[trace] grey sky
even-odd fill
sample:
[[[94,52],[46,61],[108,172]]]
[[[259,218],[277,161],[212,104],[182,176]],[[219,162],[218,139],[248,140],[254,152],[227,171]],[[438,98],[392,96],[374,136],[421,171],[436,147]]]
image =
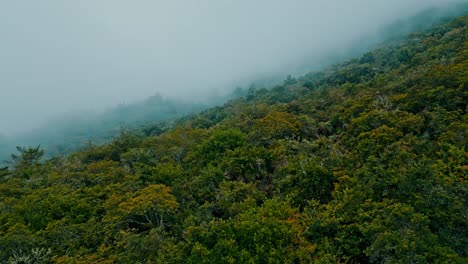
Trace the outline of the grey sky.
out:
[[[405,17],[432,5],[451,2],[442,0],[283,0],[238,0],[234,1],[212,0],[171,1],[147,0],[0,0],[0,133],[13,133],[32,129],[47,118],[79,109],[102,109],[117,104],[139,100],[158,92],[164,95],[198,99],[214,89],[230,88],[269,74],[286,72],[304,62],[303,58],[316,58],[344,49],[347,44],[363,34],[374,32],[378,27],[396,19]]]

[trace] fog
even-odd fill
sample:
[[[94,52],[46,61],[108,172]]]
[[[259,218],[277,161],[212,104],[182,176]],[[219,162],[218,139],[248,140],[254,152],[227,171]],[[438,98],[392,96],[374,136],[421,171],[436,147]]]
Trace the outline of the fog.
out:
[[[287,1],[267,0],[238,0],[234,1],[212,0],[183,1],[135,0],[131,1],[109,0],[83,0],[75,1],[53,0],[19,0],[11,1],[1,0],[0,8],[0,134],[9,135],[31,131],[50,118],[80,110],[99,111],[118,104],[134,102],[156,94],[188,100],[202,100],[212,94],[222,94],[233,87],[277,75],[285,75],[305,67],[317,66],[328,56],[345,51],[350,44],[375,33],[379,28],[396,20],[407,17],[426,8],[451,2],[442,0],[291,0]]]

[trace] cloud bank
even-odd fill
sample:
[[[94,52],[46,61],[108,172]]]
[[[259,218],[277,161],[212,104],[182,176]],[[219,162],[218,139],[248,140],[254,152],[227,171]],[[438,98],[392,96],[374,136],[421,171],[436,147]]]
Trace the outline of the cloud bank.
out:
[[[362,36],[376,31],[379,27],[432,6],[452,2],[440,0],[360,0],[293,0],[289,1],[269,0],[236,0],[162,1],[140,0],[129,1],[117,0],[86,0],[74,1],[52,0],[37,1],[35,0],[0,1],[0,133],[11,134],[30,131],[51,117],[78,110],[100,110],[117,104],[134,102],[157,93],[167,96],[199,100],[211,93],[246,84],[257,79],[279,74],[285,74],[304,65],[312,65],[324,57],[343,50]]]

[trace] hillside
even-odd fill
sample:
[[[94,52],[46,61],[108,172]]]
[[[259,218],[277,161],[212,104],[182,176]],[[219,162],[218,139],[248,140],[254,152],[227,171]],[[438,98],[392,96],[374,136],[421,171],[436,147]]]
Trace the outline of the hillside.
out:
[[[157,122],[168,122],[164,127],[180,117],[198,112],[212,106],[223,104],[228,100],[245,94],[245,90],[236,90],[233,94],[229,87],[242,86],[271,87],[282,82],[286,71],[296,76],[302,75],[312,70],[321,70],[325,66],[359,56],[363,53],[375,48],[382,43],[388,44],[397,43],[412,32],[427,30],[431,25],[439,23],[444,20],[462,15],[468,12],[468,4],[461,1],[446,4],[424,10],[408,17],[393,20],[388,24],[382,24],[374,31],[369,32],[347,43],[343,43],[331,52],[322,52],[320,56],[314,55],[313,48],[309,47],[311,53],[299,59],[296,66],[287,66],[278,72],[256,75],[252,73],[252,79],[237,79],[232,83],[217,86],[209,92],[207,87],[200,89],[199,85],[190,82],[191,77],[183,76],[174,79],[189,80],[186,90],[198,90],[199,103],[193,98],[184,97],[183,93],[176,97],[161,96],[157,91],[163,88],[157,85],[151,86],[155,95],[139,101],[134,99],[123,97],[120,105],[112,105],[103,100],[96,105],[93,110],[86,107],[77,107],[74,111],[72,105],[55,110],[53,115],[40,114],[42,107],[34,111],[39,115],[19,129],[19,122],[28,118],[14,118],[15,111],[1,122],[0,131],[0,167],[14,150],[16,146],[35,146],[40,145],[46,152],[46,158],[62,155],[66,155],[84,148],[91,144],[98,145],[110,142],[119,132],[123,128],[133,130],[143,127],[152,128]],[[112,91],[114,86],[109,85],[101,87],[109,90],[109,97],[120,93]],[[90,100],[74,98],[76,102],[86,102]],[[57,94],[50,94],[50,98],[61,97]],[[73,83],[66,83],[64,88],[73,85]],[[18,121],[16,125],[7,119]],[[8,99],[8,94],[3,93],[3,97]],[[86,79],[83,75],[80,79]],[[212,78],[218,77],[214,74]],[[3,132],[6,136],[2,137]]]
[[[0,169],[0,260],[22,263],[368,263],[466,263],[468,256],[467,198],[468,142],[468,89],[468,15],[423,32],[413,33],[404,41],[378,49],[323,71],[311,73],[299,78],[288,77],[283,84],[266,89],[250,88],[243,97],[179,120],[170,127],[148,126],[145,134],[126,131],[109,144],[90,147],[66,157],[58,157],[40,163],[43,152],[40,148],[19,148],[8,168]]]

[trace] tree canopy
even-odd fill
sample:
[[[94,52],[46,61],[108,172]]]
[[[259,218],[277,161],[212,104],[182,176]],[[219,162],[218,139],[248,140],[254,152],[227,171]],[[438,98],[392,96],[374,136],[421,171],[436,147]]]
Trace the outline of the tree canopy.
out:
[[[290,76],[280,85],[267,89],[250,88],[244,95],[225,104],[179,120],[163,130],[150,128],[158,133],[123,132],[111,143],[87,148],[64,157],[41,160],[44,153],[40,147],[18,147],[18,153],[12,155],[9,167],[0,168],[0,260],[11,263],[344,263],[464,263],[468,262],[467,189],[468,161],[468,78],[468,16],[464,16],[422,32],[415,32],[403,41],[368,52],[362,56],[324,70],[295,78]]]

